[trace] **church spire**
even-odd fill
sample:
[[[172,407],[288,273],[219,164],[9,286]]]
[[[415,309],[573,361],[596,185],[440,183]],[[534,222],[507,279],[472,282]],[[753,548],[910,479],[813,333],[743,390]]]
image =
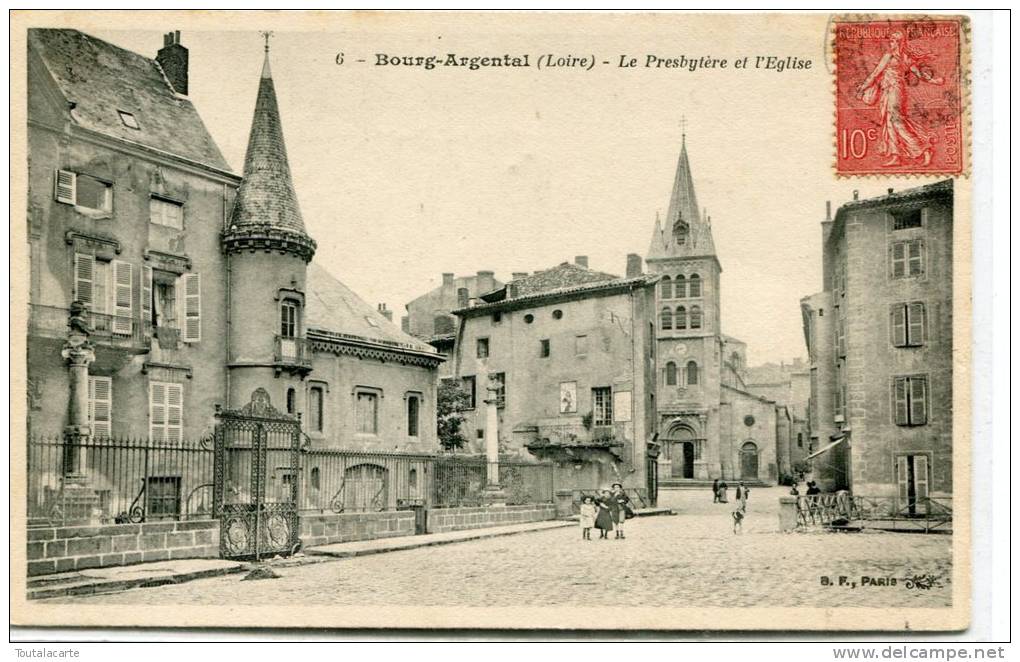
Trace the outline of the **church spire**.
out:
[[[242,183],[238,189],[224,241],[229,249],[236,239],[265,239],[286,251],[295,252],[310,262],[316,244],[306,232],[291,175],[278,105],[269,60],[269,33],[262,33],[266,40],[264,59],[245,159]],[[272,232],[273,240],[262,236]]]
[[[684,126],[682,136],[681,149],[674,178],[668,210],[663,229],[656,226],[648,258],[686,257],[700,255],[715,255],[715,250],[711,230],[700,210],[697,200],[686,143],[686,131]]]

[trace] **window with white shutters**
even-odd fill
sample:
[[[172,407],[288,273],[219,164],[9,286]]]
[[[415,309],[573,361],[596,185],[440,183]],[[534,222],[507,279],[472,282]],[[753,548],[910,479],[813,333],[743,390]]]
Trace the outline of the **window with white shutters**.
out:
[[[914,426],[927,424],[928,377],[922,376],[899,377],[894,380],[893,394],[894,406],[894,420],[897,425],[906,426]]]
[[[94,299],[93,294],[93,284],[95,276],[95,260],[94,256],[80,253],[76,253],[75,257],[74,274],[75,278],[74,295],[74,299],[83,303],[91,310],[93,306]]]
[[[76,189],[76,173],[64,170],[57,170],[55,174],[55,199],[59,202],[72,205],[76,205],[76,199],[75,195]]]
[[[154,441],[180,441],[182,437],[183,413],[183,385],[178,383],[150,382],[150,439]]]
[[[112,381],[111,377],[89,376],[88,406],[88,421],[96,438],[106,438],[111,436],[112,414]]]
[[[114,316],[112,332],[119,335],[131,335],[133,326],[133,305],[134,301],[133,288],[133,271],[131,263],[115,260],[112,262],[113,280],[113,312]]]
[[[197,342],[201,340],[201,303],[200,274],[186,274],[181,277],[183,284],[182,290],[184,315],[183,319],[182,340],[186,342]]]
[[[152,268],[148,266],[143,266],[141,274],[142,279],[141,286],[141,307],[143,324],[151,327],[153,319],[152,313],[153,307],[152,276]]]

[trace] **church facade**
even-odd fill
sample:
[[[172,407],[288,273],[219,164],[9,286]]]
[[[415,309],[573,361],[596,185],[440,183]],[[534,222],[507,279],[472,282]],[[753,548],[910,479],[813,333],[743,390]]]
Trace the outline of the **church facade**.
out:
[[[709,480],[716,478],[773,481],[778,480],[777,438],[782,428],[775,401],[750,391],[745,382],[746,344],[723,333],[720,307],[722,266],[714,244],[710,216],[699,208],[685,138],[682,144],[665,223],[657,218],[646,258],[647,272],[659,278],[656,292],[657,396],[655,400],[655,438],[662,450],[658,465],[663,480]]]

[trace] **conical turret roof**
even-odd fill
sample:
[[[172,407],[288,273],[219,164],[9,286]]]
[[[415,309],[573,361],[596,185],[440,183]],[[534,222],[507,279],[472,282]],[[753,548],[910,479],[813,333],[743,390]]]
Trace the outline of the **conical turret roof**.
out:
[[[707,219],[699,211],[689,159],[684,135],[679,157],[666,218],[664,223],[657,218],[647,258],[654,259],[715,255],[715,249],[710,226]]]
[[[306,233],[296,194],[293,186],[281,121],[267,50],[263,66],[244,164],[242,184],[238,190],[230,220],[230,226],[241,226],[251,224],[262,226],[269,225],[282,229]]]

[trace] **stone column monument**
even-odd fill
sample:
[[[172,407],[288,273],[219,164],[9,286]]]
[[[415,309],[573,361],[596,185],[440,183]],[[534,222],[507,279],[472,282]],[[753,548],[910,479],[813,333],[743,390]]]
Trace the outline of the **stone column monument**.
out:
[[[68,336],[61,355],[67,363],[69,376],[69,399],[68,422],[64,429],[64,462],[59,501],[55,506],[60,519],[66,524],[99,524],[99,497],[90,486],[85,442],[91,439],[92,432],[88,417],[89,366],[95,359],[94,348],[89,341],[91,330],[85,317],[85,306],[80,302],[76,301],[71,304]]]
[[[487,388],[487,396],[484,401],[486,405],[486,422],[485,437],[486,445],[487,477],[486,486],[483,492],[483,501],[488,504],[506,504],[506,495],[503,491],[500,484],[498,434],[499,421],[498,416],[498,394],[501,386],[495,379],[495,375],[490,373],[488,377]]]

